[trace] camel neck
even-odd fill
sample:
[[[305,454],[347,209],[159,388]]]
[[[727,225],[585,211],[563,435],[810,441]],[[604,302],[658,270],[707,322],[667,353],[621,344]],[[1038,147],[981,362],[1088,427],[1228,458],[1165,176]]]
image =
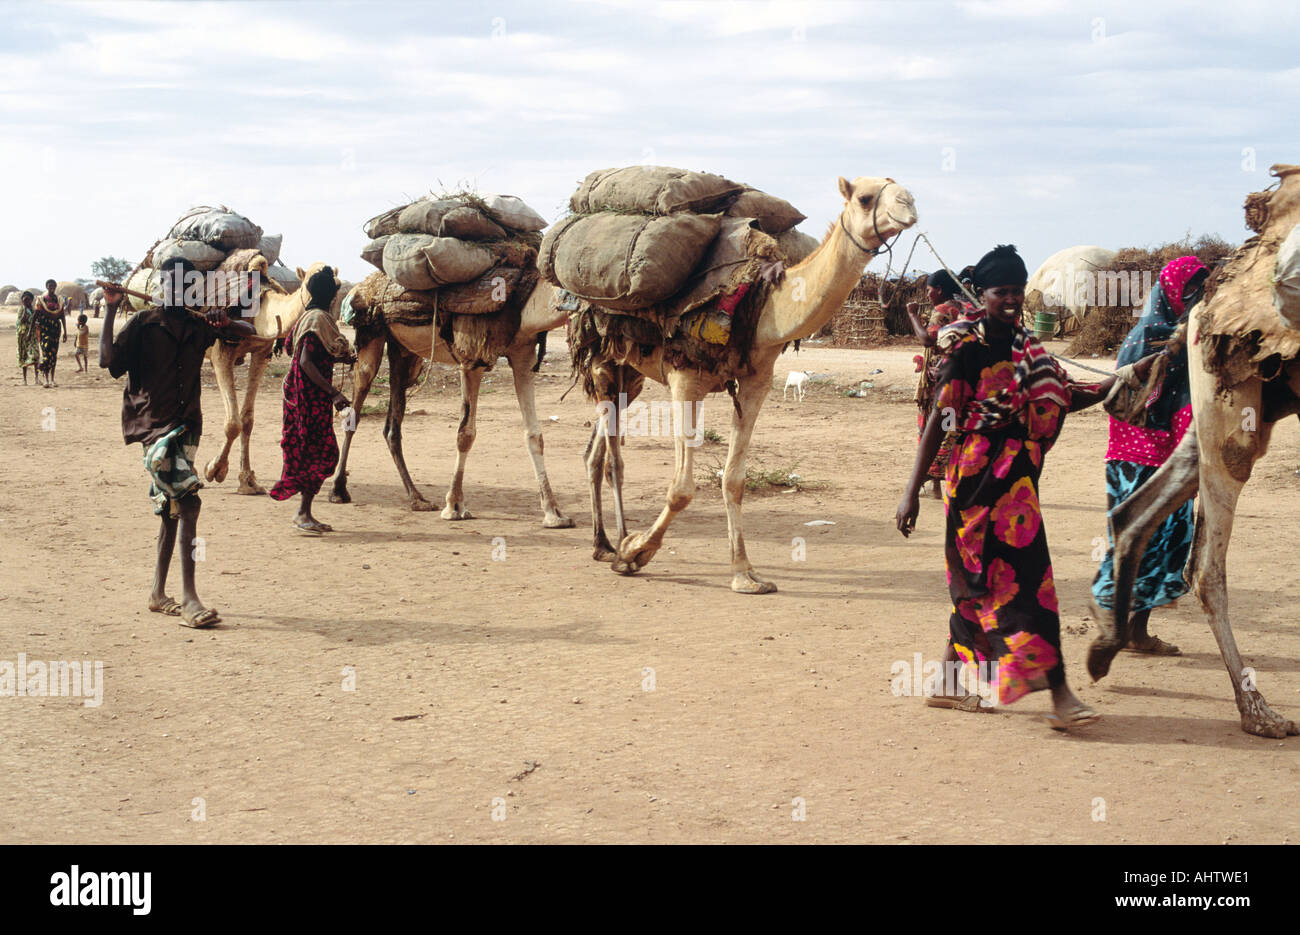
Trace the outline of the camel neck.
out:
[[[789,270],[781,286],[774,290],[761,315],[755,339],[758,346],[780,345],[813,334],[837,313],[861,278],[862,271],[873,255],[848,238],[840,217],[833,225],[825,241],[808,259]],[[874,248],[873,241],[867,240],[862,244]]]

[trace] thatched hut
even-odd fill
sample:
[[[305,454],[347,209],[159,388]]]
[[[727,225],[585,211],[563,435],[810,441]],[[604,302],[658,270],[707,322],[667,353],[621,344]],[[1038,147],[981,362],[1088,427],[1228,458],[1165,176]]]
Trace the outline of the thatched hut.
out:
[[[883,282],[879,274],[865,273],[830,325],[832,342],[836,346],[848,347],[872,345],[889,336],[908,335],[913,332],[906,315],[906,304],[916,301],[923,309],[929,306],[925,288],[927,279],[924,275],[904,280],[893,279]]]

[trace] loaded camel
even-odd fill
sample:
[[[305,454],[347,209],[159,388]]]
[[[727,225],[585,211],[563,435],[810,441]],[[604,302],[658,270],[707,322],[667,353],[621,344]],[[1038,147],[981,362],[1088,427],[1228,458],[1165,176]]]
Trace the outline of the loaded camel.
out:
[[[267,490],[258,483],[250,461],[250,438],[254,423],[254,407],[262,376],[277,341],[288,335],[305,308],[309,297],[306,288],[307,279],[326,265],[314,262],[305,272],[300,266],[296,271],[301,284],[294,292],[288,292],[267,275],[264,257],[258,256],[250,263],[249,270],[260,273],[261,289],[258,314],[251,321],[257,333],[234,344],[214,343],[209,353],[225,409],[225,441],[219,452],[205,467],[204,476],[207,481],[220,483],[227,477],[230,451],[237,437],[241,442],[238,494],[252,495],[265,494]],[[237,397],[234,368],[246,354],[249,360],[247,381],[242,406]]]
[[[840,177],[838,185],[846,204],[821,245],[800,263],[788,269],[782,282],[771,289],[759,309],[746,372],[734,384],[731,435],[722,484],[727,515],[733,591],[758,595],[777,591],[775,584],[759,576],[748,559],[741,528],[741,506],[744,489],[746,452],[760,409],[771,388],[775,363],[787,343],[814,334],[841,309],[870,258],[891,238],[917,223],[913,196],[890,178],[859,177],[852,182]],[[596,418],[585,458],[591,498],[595,560],[612,562],[613,571],[629,576],[644,567],[658,551],[673,520],[691,502],[695,486],[693,458],[695,446],[680,429],[674,432],[675,467],[664,508],[648,531],[628,535],[622,500],[623,463],[619,433],[611,432],[606,419]],[[592,360],[584,373],[602,411],[635,400],[647,377],[669,386],[675,413],[698,413],[704,396],[726,389],[722,378],[695,368],[677,368],[666,359],[662,349],[631,343],[612,356]],[[618,537],[617,548],[610,543],[604,528],[601,499],[602,477],[609,473]]]
[[[1231,680],[1243,731],[1275,739],[1300,733],[1300,725],[1272,711],[1256,686],[1253,672],[1244,666],[1228,620],[1226,558],[1238,498],[1256,463],[1266,452],[1274,424],[1300,411],[1300,331],[1284,327],[1271,302],[1271,276],[1279,244],[1300,220],[1300,165],[1276,165],[1271,169],[1281,186],[1267,197],[1265,223],[1252,225],[1259,235],[1242,246],[1218,276],[1218,288],[1209,301],[1190,313],[1186,334],[1194,422],[1167,462],[1138,491],[1111,512],[1116,583],[1113,616],[1092,610],[1103,630],[1090,647],[1087,666],[1094,681],[1105,676],[1118,650],[1127,642],[1130,603],[1137,570],[1151,535],[1168,516],[1199,491],[1194,540],[1185,574],[1206,613]]]
[[[347,487],[347,459],[364,400],[376,376],[386,347],[390,371],[390,391],[384,435],[413,511],[431,511],[436,507],[415,487],[406,465],[402,445],[402,427],[406,406],[406,392],[418,377],[421,363],[432,355],[434,361],[458,366],[462,397],[461,419],[456,438],[457,452],[455,467],[441,513],[443,520],[472,520],[462,488],[466,463],[476,436],[476,414],[482,378],[502,356],[509,362],[524,427],[526,444],[538,484],[544,528],[572,528],[575,522],[561,512],[549,481],[544,462],[544,443],[535,405],[535,369],[545,348],[545,333],[566,323],[567,312],[558,308],[556,288],[539,280],[521,307],[518,327],[503,313],[490,316],[454,315],[450,347],[433,326],[390,322],[359,328],[356,336],[357,360],[353,368],[353,409],[359,416],[348,424],[329,501],[339,503],[352,502]]]

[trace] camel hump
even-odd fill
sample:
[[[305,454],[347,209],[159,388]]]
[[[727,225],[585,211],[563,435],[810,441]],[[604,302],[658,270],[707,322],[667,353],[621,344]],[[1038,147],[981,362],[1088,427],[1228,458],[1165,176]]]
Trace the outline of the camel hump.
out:
[[[1279,178],[1296,173],[1300,173],[1300,165],[1279,163],[1273,165],[1270,169],[1270,174]]]

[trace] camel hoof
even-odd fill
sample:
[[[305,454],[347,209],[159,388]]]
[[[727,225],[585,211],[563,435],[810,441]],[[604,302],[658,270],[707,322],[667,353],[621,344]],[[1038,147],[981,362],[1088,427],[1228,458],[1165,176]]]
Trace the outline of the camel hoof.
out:
[[[416,512],[429,512],[436,509],[435,505],[422,498],[415,498],[410,501],[410,510]]]
[[[751,571],[734,574],[730,589],[738,593],[753,594],[760,594],[775,593],[778,589],[773,582],[760,578]]]
[[[333,503],[351,503],[352,499],[346,488],[334,488],[329,497],[329,501]]]
[[[1261,721],[1251,717],[1243,715],[1241,722],[1243,731],[1258,736],[1274,739],[1283,739],[1290,735],[1295,735],[1300,732],[1294,722],[1279,719],[1275,721]]]
[[[228,462],[218,462],[214,461],[208,463],[205,469],[205,480],[210,482],[221,483],[226,479],[228,468]]]
[[[611,563],[617,559],[617,553],[609,546],[596,546],[593,551],[593,561]]]
[[[658,550],[659,546],[646,545],[646,537],[644,533],[627,535],[620,544],[613,565],[613,569],[617,574],[628,575],[634,574],[650,562]]]
[[[1300,734],[1300,727],[1293,721],[1283,718],[1275,712],[1261,699],[1247,702],[1248,710],[1241,714],[1241,724],[1243,731],[1259,736],[1275,739],[1279,739]]]
[[[1100,680],[1108,674],[1111,664],[1123,644],[1121,641],[1109,639],[1099,636],[1090,645],[1086,662],[1087,670],[1091,679],[1095,682]]]
[[[543,523],[543,528],[554,529],[572,528],[576,525],[573,520],[560,514],[554,514],[545,516]]]
[[[470,520],[474,518],[471,512],[462,506],[455,506],[448,504],[441,512],[441,516],[444,520],[455,521]]]
[[[264,487],[255,482],[241,484],[236,493],[240,495],[264,495],[268,492]]]

